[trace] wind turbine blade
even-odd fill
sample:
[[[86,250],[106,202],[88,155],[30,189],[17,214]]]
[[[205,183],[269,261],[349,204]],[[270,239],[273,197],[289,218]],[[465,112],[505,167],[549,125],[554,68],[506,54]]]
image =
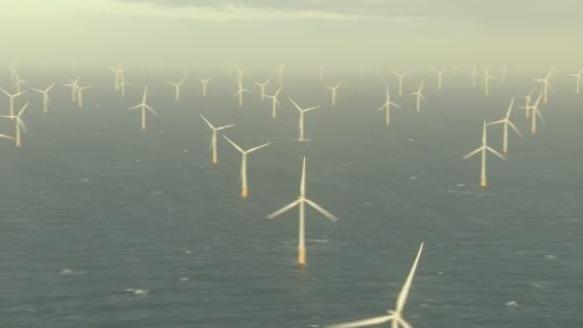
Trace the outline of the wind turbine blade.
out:
[[[128,110],[135,110],[143,107],[143,104],[139,104],[135,106],[129,108]]]
[[[240,152],[243,153],[245,153],[245,151],[230,139],[226,136],[223,136],[230,144]]]
[[[247,150],[247,153],[250,153],[261,149],[266,147],[270,145],[271,144],[270,142],[268,143],[262,144],[262,145],[251,148]]]
[[[303,112],[307,112],[312,110],[321,108],[321,106],[312,106],[314,107],[310,107],[302,110]]]
[[[296,108],[298,111],[302,111],[302,108],[290,97],[288,97],[288,98]]]
[[[228,124],[230,125],[221,126],[216,128],[216,131],[219,131],[230,128],[235,126],[235,124]]]
[[[538,116],[540,120],[541,118],[541,121],[545,122],[545,120],[542,114],[538,108],[539,107],[535,107],[534,112],[536,116],[537,114],[537,118]]]
[[[2,134],[0,134],[0,138],[8,139],[9,140],[13,140],[14,138],[10,136]]]
[[[498,157],[505,160],[506,158],[506,157],[494,149],[488,146],[486,146],[486,149]]]
[[[486,123],[487,126],[496,125],[501,124],[506,122],[506,120],[504,119],[501,120],[489,122]]]
[[[412,283],[418,264],[421,255],[423,250],[424,243],[421,243],[415,259],[409,273],[401,290],[398,296],[396,304],[396,313],[402,313],[403,309],[405,305],[410,292],[411,287]]]
[[[22,128],[25,133],[28,133],[28,130],[26,126],[22,120],[21,121],[20,117],[15,118],[17,119],[17,124]]]
[[[10,97],[11,96],[10,93],[8,93],[5,89],[1,88],[0,87],[0,91],[6,95],[6,96]]]
[[[203,121],[212,129],[216,129],[215,128],[202,114],[200,116]]]
[[[512,131],[513,129],[515,133],[521,137],[522,137],[522,134],[514,124],[513,122],[509,121],[508,120],[508,124],[512,129]]]
[[[381,316],[362,320],[344,323],[328,326],[325,328],[350,328],[363,327],[367,326],[376,325],[388,322],[394,318],[394,316],[392,315],[384,315],[386,316]]]
[[[29,102],[26,102],[21,108],[17,115],[19,118],[22,115],[24,111],[28,108]]]
[[[330,220],[334,222],[338,221],[338,218],[328,211],[326,210],[316,203],[308,199],[305,199],[305,202],[319,212],[324,216]]]
[[[266,216],[269,219],[273,219],[278,216],[297,206],[301,201],[302,200],[297,200],[285,206]]]
[[[155,110],[155,109],[150,106],[146,104],[145,107],[145,108],[153,114],[155,115],[159,115],[158,114]]]
[[[398,318],[398,323],[404,327],[402,328],[413,328],[413,326],[408,322],[402,318],[400,318],[399,320]]]
[[[464,156],[463,155],[463,159],[467,159],[472,157],[482,151],[483,151],[484,147],[482,147],[484,146],[480,147],[469,153]]]

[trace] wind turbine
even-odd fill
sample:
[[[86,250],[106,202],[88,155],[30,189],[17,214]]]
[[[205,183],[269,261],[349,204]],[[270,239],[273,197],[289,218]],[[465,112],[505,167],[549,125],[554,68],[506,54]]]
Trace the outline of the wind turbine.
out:
[[[0,88],[0,91],[4,94],[9,98],[9,110],[10,116],[14,116],[15,110],[15,99],[20,96],[26,93],[26,91],[23,91],[12,94],[7,91],[4,89]]]
[[[485,96],[489,96],[490,90],[490,80],[494,80],[494,76],[490,74],[486,66],[483,67],[484,76],[483,80],[484,84],[484,94]]]
[[[552,88],[550,81],[550,79],[554,71],[555,70],[551,69],[544,78],[538,78],[534,80],[536,82],[540,84],[542,84],[543,92],[543,102],[546,104],[548,101],[549,93]]]
[[[405,73],[401,73],[393,71],[392,70],[392,74],[396,76],[398,79],[398,94],[399,98],[401,95],[402,97],[403,91],[404,78],[410,74],[406,72]]]
[[[421,101],[426,101],[426,99],[422,92],[423,92],[424,85],[424,81],[422,81],[417,91],[410,94],[411,96],[415,96],[416,98],[416,111],[419,112],[420,112],[421,107]]]
[[[92,87],[93,86],[78,86],[77,89],[77,103],[79,108],[82,108],[83,106],[83,92],[88,89]]]
[[[15,124],[15,136],[14,138],[16,147],[21,147],[22,143],[21,138],[21,128],[23,132],[27,132],[27,128],[22,119],[22,116],[24,112],[27,108],[29,103],[27,101],[23,107],[21,107],[21,108],[17,115],[5,115],[1,117],[8,118],[11,120],[14,120]]]
[[[234,124],[230,124],[222,126],[216,127],[212,124],[202,115],[200,115],[200,116],[204,122],[208,125],[212,132],[211,137],[210,145],[211,155],[211,163],[216,166],[219,162],[218,161],[218,154],[217,143],[218,145],[217,139],[218,131],[219,131],[236,126]]]
[[[209,78],[200,79],[200,80],[202,87],[202,97],[206,97],[208,92],[208,88],[209,84],[212,79],[212,77],[207,77]]]
[[[261,101],[263,101],[266,95],[266,87],[270,82],[271,81],[267,80],[263,82],[255,82],[255,83],[260,89],[260,97]]]
[[[247,89],[246,89],[242,86],[242,82],[238,84],[238,89],[234,96],[237,97],[238,97],[238,106],[241,107],[243,106],[244,93],[247,92],[251,92],[251,90]]]
[[[502,159],[506,159],[506,157],[494,149],[488,146],[487,141],[487,125],[484,120],[483,125],[482,144],[480,147],[464,156],[463,159],[468,159],[479,153],[481,154],[481,162],[480,185],[483,189],[487,187],[487,173],[486,162],[487,152],[490,152]]]
[[[337,92],[338,88],[342,85],[343,81],[341,81],[336,84],[337,85],[331,86],[327,86],[325,87],[331,91],[331,106],[334,107],[335,107],[337,98]]]
[[[488,123],[487,125],[494,125],[503,124],[503,149],[502,154],[507,155],[508,153],[508,136],[509,126],[517,135],[522,136],[522,135],[515,125],[510,119],[510,118],[514,104],[514,97],[513,97],[507,110],[506,114],[504,118],[500,120]]]
[[[437,84],[438,90],[442,90],[443,82],[443,77],[447,70],[447,68],[443,68],[440,70],[433,70],[436,75],[437,73]]]
[[[272,102],[272,117],[274,120],[277,116],[277,108],[280,104],[278,97],[283,88],[283,85],[281,85],[278,89],[274,94],[275,95],[266,95],[267,98],[271,98]]]
[[[284,84],[283,83],[283,76],[286,65],[282,64],[278,66],[277,71],[277,83],[280,85]]]
[[[174,87],[175,91],[175,102],[177,102],[177,104],[180,100],[180,93],[181,87],[185,81],[185,79],[183,79],[175,82],[173,81],[169,82],[170,85]]]
[[[80,76],[79,75],[76,79],[71,81],[71,82],[64,84],[66,86],[71,88],[71,92],[72,102],[76,102],[77,100],[78,89],[79,87]]]
[[[306,142],[310,140],[304,137],[304,115],[305,113],[315,109],[318,109],[322,106],[316,106],[305,108],[303,108],[299,105],[290,97],[288,97],[291,103],[295,106],[299,113],[299,118],[298,122],[299,134],[298,141],[301,142]]]
[[[414,328],[411,324],[403,318],[403,313],[411,288],[412,284],[417,268],[423,249],[424,243],[421,243],[416,256],[415,259],[397,298],[394,310],[387,310],[387,315],[351,322],[329,326],[326,328],[350,328],[363,327],[382,324],[384,323],[391,322],[391,328]]]
[[[306,254],[305,235],[305,213],[306,205],[311,207],[328,219],[334,222],[338,220],[335,216],[310,199],[306,197],[306,157],[303,157],[302,165],[302,169],[300,181],[300,189],[298,198],[291,203],[268,215],[267,218],[272,219],[298,206],[299,217],[298,252],[298,264],[301,266],[305,266],[307,258]]]
[[[525,116],[528,120],[530,113],[530,109],[531,105],[532,95],[534,93],[535,89],[534,87],[529,94],[523,97],[525,100],[525,106],[521,106],[521,108],[525,110]]]
[[[385,113],[385,125],[388,126],[390,125],[390,113],[392,110],[394,105],[395,108],[401,108],[397,104],[391,101],[389,86],[386,86],[386,98],[385,103],[377,110],[380,111],[384,111]]]
[[[127,82],[123,76],[120,82],[119,89],[120,87],[120,92],[122,97],[125,97],[126,91],[125,93],[126,87],[126,86],[130,86],[131,84]]]
[[[21,78],[18,74],[16,77],[15,85],[16,93],[20,93],[22,90],[22,84],[25,84],[29,82]]]
[[[476,64],[473,64],[472,71],[472,86],[476,88],[478,76],[479,75],[479,71]]]
[[[230,144],[242,154],[241,168],[240,172],[241,184],[241,198],[247,198],[249,194],[248,190],[247,169],[247,159],[248,154],[266,147],[272,143],[267,143],[251,148],[247,150],[244,150],[230,139],[226,136],[223,136]]]
[[[541,112],[540,111],[539,106],[543,96],[543,94],[541,94],[537,99],[534,104],[526,107],[527,113],[528,111],[531,119],[531,133],[532,135],[536,134],[537,130],[537,119],[541,119],[544,123],[544,119]]]
[[[46,89],[32,89],[32,90],[41,94],[42,94],[43,100],[43,112],[46,113],[48,112],[48,107],[50,100],[49,94],[48,94],[50,90],[54,87],[55,83],[53,81],[53,83],[49,85]]]
[[[120,91],[122,83],[124,80],[124,74],[125,70],[122,66],[121,64],[115,67],[109,67],[108,65],[108,69],[114,73],[114,88],[116,91]]]
[[[581,93],[581,81],[583,77],[583,67],[581,67],[577,73],[571,74],[570,75],[570,76],[575,78],[575,91],[576,95],[582,94]]]
[[[156,111],[149,105],[147,103],[148,86],[145,86],[141,103],[133,107],[129,108],[129,110],[140,110],[141,112],[141,128],[143,132],[146,132],[146,115],[148,111],[155,115],[157,115]]]

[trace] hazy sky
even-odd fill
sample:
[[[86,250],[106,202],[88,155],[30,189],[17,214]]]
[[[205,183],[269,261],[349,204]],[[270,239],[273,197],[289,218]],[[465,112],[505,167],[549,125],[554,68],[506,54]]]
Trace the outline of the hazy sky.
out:
[[[521,61],[548,63],[567,62],[581,62],[583,58],[583,0],[294,0],[70,0],[0,0],[0,35],[4,44],[2,56],[7,60],[18,58],[23,61],[33,61],[94,63],[131,62],[162,64],[210,63],[217,64],[229,62],[274,64],[279,62],[306,63],[332,62],[346,64],[397,62],[401,63],[512,62]]]

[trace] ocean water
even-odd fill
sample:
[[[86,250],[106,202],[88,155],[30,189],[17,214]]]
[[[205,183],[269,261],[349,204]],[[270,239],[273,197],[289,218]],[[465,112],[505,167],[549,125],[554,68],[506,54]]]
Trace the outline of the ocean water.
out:
[[[316,75],[287,75],[278,119],[272,120],[270,102],[259,102],[256,87],[243,108],[237,108],[232,79],[220,74],[211,84],[208,98],[201,99],[199,82],[192,78],[184,85],[182,101],[176,105],[167,74],[131,74],[129,92],[124,99],[114,93],[108,71],[83,75],[84,83],[94,85],[85,96],[86,108],[79,110],[71,103],[69,90],[61,85],[73,76],[56,72],[49,76],[33,73],[24,76],[37,88],[57,79],[49,114],[41,113],[39,96],[29,92],[30,108],[23,116],[29,130],[21,150],[0,139],[0,327],[239,327],[317,327],[384,314],[393,304],[421,241],[426,243],[404,316],[416,327],[577,327],[583,325],[582,303],[583,163],[582,145],[583,97],[574,96],[571,81],[558,75],[549,104],[541,106],[545,120],[536,136],[528,135],[528,123],[520,109],[512,116],[525,137],[512,136],[508,161],[488,157],[490,187],[485,191],[478,188],[479,159],[461,160],[462,156],[480,145],[482,120],[501,119],[512,96],[526,96],[533,84],[528,76],[514,76],[508,84],[494,83],[491,97],[484,97],[462,73],[446,78],[444,91],[437,92],[432,76],[414,75],[406,82],[406,93],[414,92],[420,79],[426,79],[426,103],[421,113],[413,112],[413,97],[397,97],[393,82],[395,101],[405,109],[393,112],[391,127],[383,126],[384,115],[376,110],[384,102],[384,81],[378,77],[335,74],[330,80],[344,79],[336,108],[329,108],[329,92],[320,85]],[[270,221],[264,216],[297,198],[301,159],[305,154],[308,162],[308,196],[340,218],[335,224],[309,210],[307,219],[308,265],[302,270],[295,265],[297,241],[297,211]],[[272,145],[249,156],[250,198],[242,201],[239,196],[239,155],[224,139],[219,142],[220,166],[212,167],[209,162],[209,130],[199,117],[202,113],[215,124],[236,123],[224,133],[246,148],[269,141]],[[150,117],[148,133],[141,133],[138,113],[126,110],[139,102],[144,82],[150,86],[150,103],[160,115]],[[297,113],[286,96],[305,106],[324,106],[306,114],[306,134],[310,143],[297,143]],[[491,146],[500,149],[500,129],[490,129]],[[11,133],[11,121],[0,121],[1,133]],[[146,289],[148,295],[135,295],[125,289]],[[7,110],[7,100],[0,98],[1,110]]]

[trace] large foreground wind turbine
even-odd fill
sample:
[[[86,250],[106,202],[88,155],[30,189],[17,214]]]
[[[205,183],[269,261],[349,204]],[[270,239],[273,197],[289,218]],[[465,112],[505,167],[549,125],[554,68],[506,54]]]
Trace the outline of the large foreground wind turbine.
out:
[[[44,114],[48,112],[48,106],[50,101],[49,92],[53,87],[54,87],[55,83],[51,83],[46,89],[32,89],[32,90],[41,94],[42,94],[43,110]]]
[[[272,219],[298,206],[299,218],[298,250],[298,264],[302,266],[306,265],[307,256],[306,256],[305,233],[305,211],[306,205],[311,207],[333,222],[337,221],[337,218],[332,214],[313,201],[306,197],[306,158],[303,157],[301,177],[300,182],[299,195],[297,199],[291,203],[268,215],[267,218]]]
[[[391,328],[414,328],[411,324],[403,318],[403,313],[411,288],[412,284],[417,268],[423,249],[424,243],[421,243],[416,256],[409,273],[405,281],[397,298],[394,310],[388,310],[386,315],[362,320],[333,325],[326,328],[353,328],[377,325],[390,322],[391,324]]]
[[[218,164],[218,150],[217,146],[218,142],[218,132],[225,129],[230,128],[235,126],[234,124],[230,124],[216,127],[212,124],[202,115],[200,115],[200,116],[204,122],[208,125],[212,132],[211,137],[210,145],[211,155],[211,162],[214,166]]]
[[[316,106],[305,108],[303,108],[299,105],[290,97],[287,98],[291,101],[294,106],[295,106],[299,113],[299,117],[298,124],[299,134],[298,141],[302,142],[306,142],[310,140],[304,137],[304,114],[312,110],[320,108],[322,106]]]
[[[146,132],[146,119],[147,113],[148,111],[155,115],[157,115],[156,111],[149,105],[147,103],[148,88],[149,87],[145,86],[141,103],[133,107],[129,108],[129,110],[140,110],[141,112],[141,128],[143,132]]]
[[[480,185],[483,189],[487,187],[487,172],[486,163],[487,151],[497,156],[502,159],[506,159],[506,157],[494,149],[488,146],[487,141],[487,125],[485,121],[483,123],[482,144],[480,147],[473,151],[463,157],[463,159],[468,159],[479,153],[481,154],[481,160],[480,181]]]
[[[266,147],[270,145],[270,143],[266,143],[249,149],[248,150],[244,150],[238,145],[226,136],[223,136],[234,148],[240,152],[242,156],[240,173],[241,183],[241,198],[247,198],[249,194],[248,186],[247,173],[247,158],[248,154]]]
[[[509,128],[511,128],[517,135],[522,136],[522,135],[518,129],[515,125],[510,119],[510,118],[514,104],[514,99],[513,97],[508,108],[506,114],[504,118],[500,120],[488,123],[488,125],[494,125],[503,124],[503,149],[502,153],[506,155],[508,154],[508,147],[509,141],[508,143]]]

